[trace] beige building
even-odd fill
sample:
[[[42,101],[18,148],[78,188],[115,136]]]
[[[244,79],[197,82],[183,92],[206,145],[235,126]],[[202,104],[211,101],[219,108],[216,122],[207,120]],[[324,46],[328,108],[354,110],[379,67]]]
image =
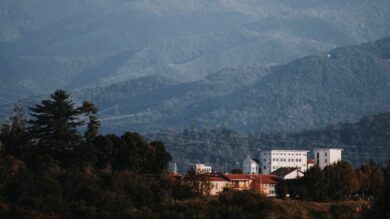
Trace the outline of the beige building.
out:
[[[278,182],[276,177],[272,175],[256,174],[218,174],[214,176],[210,176],[209,179],[211,186],[210,195],[216,195],[226,189],[236,190],[240,191],[247,190],[255,191],[265,195],[271,197],[275,196],[275,187]]]

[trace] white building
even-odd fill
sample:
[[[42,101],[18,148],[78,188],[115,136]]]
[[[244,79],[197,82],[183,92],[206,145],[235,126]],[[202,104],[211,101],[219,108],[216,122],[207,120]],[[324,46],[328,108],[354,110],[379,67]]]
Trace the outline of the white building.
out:
[[[243,162],[243,173],[248,174],[258,174],[259,172],[259,161],[257,159],[251,158],[248,154],[247,156]]]
[[[198,174],[211,173],[212,171],[212,167],[210,166],[208,166],[204,164],[195,164],[195,173]]]
[[[314,154],[314,158],[315,164],[317,164],[322,170],[325,166],[341,161],[342,154],[342,150],[344,149],[332,148],[317,148],[313,150]]]
[[[285,180],[292,179],[296,179],[304,176],[304,172],[300,171],[298,168],[294,167],[282,167],[270,173],[270,175],[274,175],[281,179]]]
[[[260,162],[261,170],[263,174],[268,174],[282,167],[295,167],[299,169],[300,171],[305,172],[307,169],[307,155],[308,151],[306,150],[265,150],[260,152]]]

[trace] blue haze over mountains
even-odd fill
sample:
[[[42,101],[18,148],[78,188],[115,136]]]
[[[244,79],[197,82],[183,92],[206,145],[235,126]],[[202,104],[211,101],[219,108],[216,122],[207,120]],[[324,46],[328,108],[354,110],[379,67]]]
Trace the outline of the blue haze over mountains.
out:
[[[390,1],[384,0],[365,1],[361,0],[322,1],[284,0],[265,1],[243,0],[188,1],[182,0],[72,0],[67,1],[51,0],[0,0],[0,99],[3,113],[18,98],[29,96],[41,96],[59,88],[71,90],[79,100],[89,98],[99,106],[104,123],[110,129],[130,129],[144,131],[192,126],[209,127],[227,127],[242,131],[290,131],[322,127],[338,122],[355,121],[367,114],[388,111],[390,104],[389,72],[390,30]]]

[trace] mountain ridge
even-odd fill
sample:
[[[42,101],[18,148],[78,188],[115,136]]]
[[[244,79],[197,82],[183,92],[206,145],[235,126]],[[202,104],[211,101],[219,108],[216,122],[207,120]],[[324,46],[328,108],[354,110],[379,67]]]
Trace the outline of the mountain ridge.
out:
[[[285,65],[270,67],[247,67],[226,69],[197,82],[172,84],[168,85],[166,92],[171,89],[169,97],[155,106],[152,111],[161,116],[149,128],[183,127],[190,126],[230,127],[242,131],[266,132],[299,130],[305,128],[316,128],[343,121],[353,121],[367,114],[385,111],[390,105],[389,95],[390,91],[388,84],[390,80],[388,53],[390,38],[385,38],[374,43],[370,43],[357,46],[347,46],[314,56],[308,56],[291,62]],[[129,122],[128,126],[143,130],[142,123],[133,124]],[[149,98],[162,92],[151,93],[145,96],[139,95],[139,99]],[[121,103],[130,102],[137,103],[136,99],[119,99]],[[114,84],[104,92],[109,93],[116,85]],[[128,113],[143,112],[132,109]],[[122,89],[118,88],[117,92],[129,92]],[[88,97],[93,98],[93,88]]]

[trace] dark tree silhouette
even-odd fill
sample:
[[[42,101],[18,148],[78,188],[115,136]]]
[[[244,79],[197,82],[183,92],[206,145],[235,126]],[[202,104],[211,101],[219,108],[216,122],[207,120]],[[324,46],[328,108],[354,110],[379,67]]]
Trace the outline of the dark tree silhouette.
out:
[[[30,126],[29,131],[31,135],[31,140],[35,148],[39,148],[39,153],[49,153],[56,159],[61,160],[68,153],[72,153],[80,143],[81,137],[78,132],[77,128],[84,124],[79,118],[82,113],[82,111],[76,108],[68,93],[62,90],[57,90],[51,95],[51,99],[41,101],[41,103],[36,105],[30,109],[32,118],[29,122]]]

